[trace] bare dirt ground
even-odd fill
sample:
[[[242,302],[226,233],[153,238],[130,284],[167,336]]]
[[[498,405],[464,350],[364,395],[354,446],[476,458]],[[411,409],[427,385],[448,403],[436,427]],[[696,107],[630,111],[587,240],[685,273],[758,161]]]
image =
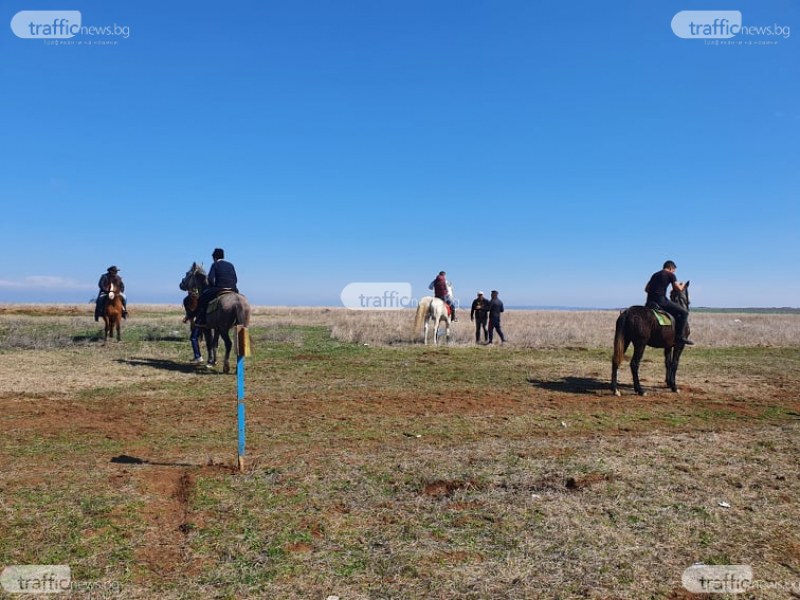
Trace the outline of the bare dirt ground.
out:
[[[633,396],[627,372],[621,399],[608,391],[609,349],[569,349],[365,346],[332,338],[323,313],[298,314],[292,323],[257,313],[252,331],[257,353],[248,360],[248,471],[235,473],[235,378],[188,365],[189,352],[179,313],[153,309],[128,320],[122,343],[100,344],[90,333],[97,325],[81,316],[50,309],[44,314],[0,312],[0,332],[24,346],[0,352],[0,513],[0,564],[71,564],[74,578],[96,597],[434,597],[687,598],[679,576],[690,564],[751,564],[762,586],[752,598],[800,597],[800,540],[796,499],[800,488],[800,350],[790,347],[731,346],[688,350],[679,373],[681,395],[664,389],[661,353],[649,349],[642,370],[649,397]]]

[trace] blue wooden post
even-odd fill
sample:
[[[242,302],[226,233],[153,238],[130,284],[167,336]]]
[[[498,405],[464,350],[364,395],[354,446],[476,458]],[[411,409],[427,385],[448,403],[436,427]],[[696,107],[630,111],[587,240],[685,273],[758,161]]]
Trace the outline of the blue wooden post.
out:
[[[242,354],[237,357],[237,409],[238,431],[238,466],[240,471],[244,470],[245,442],[246,438],[245,427],[246,423],[245,416],[245,358]]]
[[[247,328],[243,326],[236,326],[236,333],[237,365],[237,428],[238,432],[237,453],[237,457],[238,467],[240,471],[244,471],[244,462],[246,433],[245,401],[245,357],[250,355],[251,351],[250,344],[250,340]]]

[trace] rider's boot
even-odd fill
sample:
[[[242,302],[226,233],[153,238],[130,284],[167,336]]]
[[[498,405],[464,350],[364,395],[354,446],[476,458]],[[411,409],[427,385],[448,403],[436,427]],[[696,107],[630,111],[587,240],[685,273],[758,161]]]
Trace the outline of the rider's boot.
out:
[[[687,321],[685,320],[680,324],[682,325],[680,329],[682,334],[679,336],[678,343],[685,345],[690,346],[694,345],[694,342],[687,337],[686,332],[687,326]]]

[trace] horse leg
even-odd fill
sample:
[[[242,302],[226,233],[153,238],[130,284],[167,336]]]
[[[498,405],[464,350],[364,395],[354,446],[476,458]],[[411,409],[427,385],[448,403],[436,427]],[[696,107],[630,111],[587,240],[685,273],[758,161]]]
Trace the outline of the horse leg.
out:
[[[450,337],[450,325],[451,321],[449,319],[445,321],[446,325],[446,330],[445,334],[446,338],[445,339],[445,343],[449,345]]]
[[[428,341],[428,335],[429,323],[427,318],[426,317],[424,324],[424,345],[427,345]]]
[[[618,388],[618,369],[630,344],[629,340],[625,340],[622,353],[618,356],[616,352],[612,355],[612,370],[611,383],[612,391],[615,396],[621,396],[621,393]]]
[[[646,394],[641,385],[639,377],[639,366],[646,347],[646,343],[634,343],[634,350],[630,365],[634,386],[635,392],[643,397]]]
[[[672,354],[673,356],[672,348],[668,347],[664,347],[665,373],[665,382],[668,387],[672,387],[673,381],[671,376],[672,360]]]
[[[211,365],[215,362],[215,358],[213,350],[213,339],[212,332],[207,328],[203,330],[203,337],[206,345],[207,357],[207,364]]]
[[[116,322],[116,333],[117,341],[121,341],[121,316],[118,316]]]
[[[232,341],[227,330],[222,331],[222,335],[225,346],[225,353],[223,365],[223,373],[230,373],[230,364],[229,359],[232,347]]]
[[[671,368],[670,375],[671,379],[671,383],[670,387],[673,392],[677,393],[680,391],[677,385],[677,372],[680,358],[683,348],[682,344],[673,348],[672,355]]]
[[[104,327],[104,345],[107,343],[109,335],[110,327],[109,321],[107,316],[103,315]]]
[[[219,341],[219,331],[215,329],[213,332],[213,336],[209,333],[210,338],[211,336],[211,343],[209,347],[209,359],[206,365],[210,367],[216,365],[217,359],[217,349]]]

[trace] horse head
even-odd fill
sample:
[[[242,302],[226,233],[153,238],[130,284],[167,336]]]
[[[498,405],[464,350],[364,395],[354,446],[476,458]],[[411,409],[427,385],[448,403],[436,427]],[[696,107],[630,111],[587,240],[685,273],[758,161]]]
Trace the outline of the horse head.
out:
[[[179,289],[192,293],[197,293],[205,287],[207,281],[207,277],[203,267],[202,263],[193,262],[192,266],[181,281],[179,285]]]
[[[690,302],[689,295],[689,286],[690,282],[687,280],[683,290],[679,291],[673,287],[670,295],[670,299],[689,311]]]

